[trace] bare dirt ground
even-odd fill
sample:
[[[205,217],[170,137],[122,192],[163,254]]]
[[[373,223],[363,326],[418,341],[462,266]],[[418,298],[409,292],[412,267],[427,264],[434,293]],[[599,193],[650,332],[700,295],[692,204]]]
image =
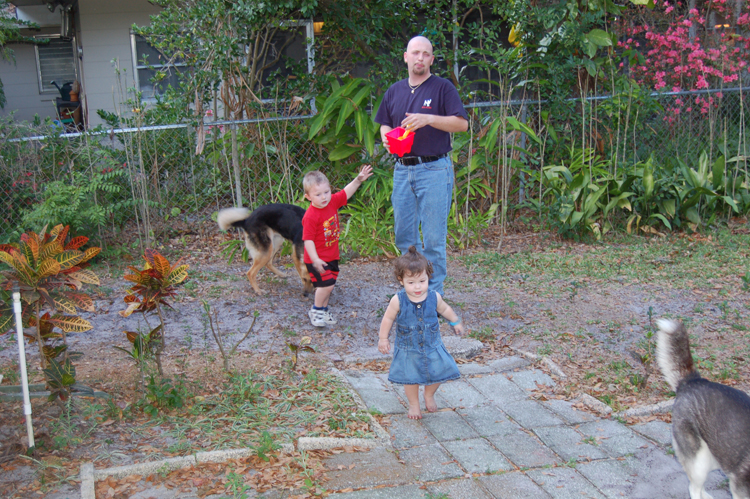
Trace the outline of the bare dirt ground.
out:
[[[463,318],[471,336],[483,341],[485,349],[474,361],[483,362],[515,353],[514,348],[551,358],[567,375],[551,395],[573,398],[583,391],[620,410],[662,401],[668,396],[668,387],[650,362],[652,321],[665,315],[688,321],[699,368],[709,377],[745,390],[750,389],[748,305],[750,296],[741,279],[748,265],[712,279],[698,276],[687,284],[674,285],[670,271],[680,254],[663,261],[659,257],[635,274],[625,272],[628,261],[612,262],[601,256],[618,244],[592,245],[566,242],[548,233],[520,232],[504,236],[501,246],[497,232],[486,232],[483,247],[450,254],[446,298]],[[326,328],[313,328],[306,317],[313,297],[304,297],[288,256],[282,257],[279,268],[286,269],[288,279],[279,279],[263,269],[258,283],[268,294],[255,296],[244,275],[249,265],[236,261],[229,266],[218,250],[219,243],[232,237],[216,231],[211,224],[193,232],[175,233],[160,250],[173,261],[180,257],[190,264],[190,278],[168,312],[166,375],[174,377],[184,375],[198,382],[204,392],[220,390],[223,378],[220,357],[211,335],[203,300],[217,313],[221,330],[241,338],[259,313],[253,331],[231,361],[236,369],[273,369],[289,354],[285,343],[309,335],[318,353],[301,359],[301,369],[354,363],[386,369],[376,348],[379,323],[389,298],[398,289],[387,259],[350,258],[344,262],[330,305],[339,324]],[[45,450],[31,458],[18,458],[24,433],[21,404],[0,402],[1,496],[31,497],[33,493],[62,498],[77,485],[72,477],[81,461],[94,460],[97,468],[179,454],[179,450],[168,450],[174,439],[161,433],[158,427],[143,431],[117,421],[116,412],[133,402],[138,374],[131,360],[112,346],[129,347],[124,330],[148,330],[139,315],[120,318],[127,282],[122,279],[125,264],[142,265],[137,259],[122,264],[100,263],[93,269],[103,281],[95,292],[96,313],[81,315],[95,325],[92,331],[69,336],[70,349],[85,353],[77,364],[79,381],[113,395],[112,417],[99,417],[94,430],[63,448],[53,438],[60,435],[59,407],[34,401],[37,432]],[[0,338],[0,373],[7,375],[2,384],[16,383],[17,349],[9,335]],[[558,255],[557,265],[574,267],[601,261],[602,271],[569,278],[557,272],[542,282],[533,274],[547,275],[549,258]],[[40,380],[38,352],[34,344],[27,349],[32,381]],[[696,236],[684,246],[691,244],[722,246],[708,237]],[[745,220],[734,229],[734,233],[748,234]],[[497,266],[487,265],[488,252]],[[518,270],[519,261],[532,271]]]

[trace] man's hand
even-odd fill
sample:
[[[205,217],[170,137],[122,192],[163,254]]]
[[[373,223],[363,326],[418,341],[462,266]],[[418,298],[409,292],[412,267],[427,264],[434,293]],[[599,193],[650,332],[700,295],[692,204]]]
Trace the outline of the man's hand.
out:
[[[406,113],[406,118],[401,122],[401,126],[406,129],[414,132],[418,129],[429,125],[436,129],[451,133],[463,132],[468,130],[468,121],[460,116],[444,116],[416,113]]]
[[[362,166],[362,168],[356,178],[360,183],[363,182],[373,174],[373,170],[371,165],[367,164]]]

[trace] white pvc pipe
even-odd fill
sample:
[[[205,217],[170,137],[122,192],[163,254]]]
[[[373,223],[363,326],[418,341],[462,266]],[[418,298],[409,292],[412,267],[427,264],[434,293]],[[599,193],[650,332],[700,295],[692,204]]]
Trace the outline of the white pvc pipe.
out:
[[[30,401],[25,352],[25,342],[23,333],[22,318],[22,312],[20,298],[20,292],[14,291],[12,295],[15,316],[17,336],[19,348],[19,364],[21,375],[23,398],[23,404],[28,436],[29,448],[35,447],[34,436],[31,415],[32,414]]]

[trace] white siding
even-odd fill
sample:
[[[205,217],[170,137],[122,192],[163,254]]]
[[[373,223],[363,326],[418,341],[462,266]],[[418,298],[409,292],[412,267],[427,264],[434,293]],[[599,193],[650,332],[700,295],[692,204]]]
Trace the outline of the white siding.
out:
[[[14,110],[16,119],[31,121],[36,113],[43,118],[47,116],[55,116],[55,98],[61,95],[57,92],[39,94],[39,80],[36,69],[36,58],[33,45],[11,45],[16,59],[15,63],[6,61],[0,62],[0,79],[2,79],[6,102],[5,107],[0,113],[5,117]]]
[[[123,92],[133,84],[133,71],[130,40],[130,29],[133,24],[147,25],[151,22],[149,16],[159,12],[159,8],[150,4],[147,0],[78,0],[76,18],[78,47],[82,47],[82,56],[79,61],[82,90],[82,102],[90,127],[102,123],[96,112],[99,108],[115,113],[115,106],[129,97],[118,92],[116,68],[111,60],[117,59],[121,71]],[[15,110],[17,120],[31,120],[35,115],[55,117],[54,99],[59,93],[40,94],[34,48],[28,45],[12,45],[17,63],[0,62],[0,78],[3,82],[7,103],[5,109],[0,110],[0,114],[6,115]]]
[[[133,72],[130,39],[130,29],[133,24],[144,26],[150,23],[150,15],[159,13],[159,8],[150,4],[147,0],[78,0],[80,24],[80,43],[83,47],[82,69],[83,77],[83,89],[89,124],[93,126],[102,122],[96,112],[97,108],[115,112],[115,106],[129,97],[119,93],[115,64],[111,62],[114,58],[119,62],[122,78],[122,93],[133,84]]]

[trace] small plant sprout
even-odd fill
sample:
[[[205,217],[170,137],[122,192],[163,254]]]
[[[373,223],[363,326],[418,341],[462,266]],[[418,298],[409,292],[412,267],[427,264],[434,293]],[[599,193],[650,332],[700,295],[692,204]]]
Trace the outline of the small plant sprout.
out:
[[[311,352],[315,353],[315,349],[308,345],[312,342],[311,337],[305,336],[300,339],[299,343],[291,342],[291,341],[286,343],[291,353],[292,358],[291,363],[291,367],[293,371],[295,370],[298,362],[298,356],[299,352],[304,351]]]
[[[212,318],[210,305],[203,299],[202,303],[209,321],[209,325],[213,336],[219,348],[223,360],[224,370],[229,372],[229,362],[231,357],[236,351],[239,346],[251,333],[260,313],[255,310],[253,320],[247,331],[241,339],[234,344],[228,351],[225,345],[224,333],[222,333],[219,327],[218,310],[214,309]]]

